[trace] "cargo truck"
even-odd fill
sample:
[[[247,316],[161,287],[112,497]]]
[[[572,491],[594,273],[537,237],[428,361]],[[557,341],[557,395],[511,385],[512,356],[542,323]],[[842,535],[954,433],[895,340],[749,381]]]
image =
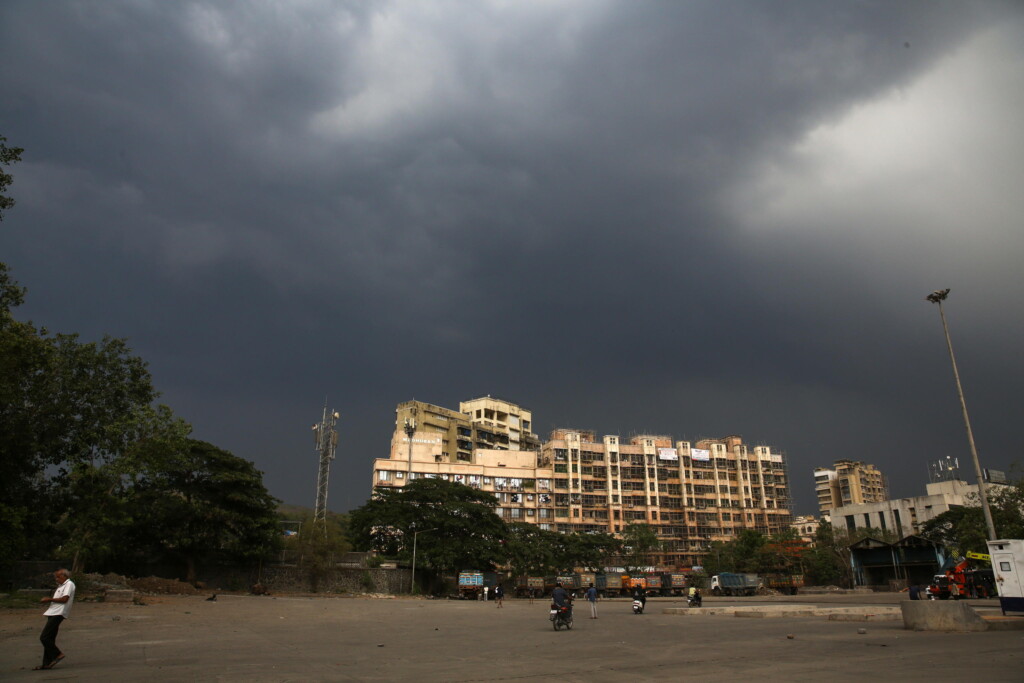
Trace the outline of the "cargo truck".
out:
[[[644,577],[646,583],[645,592],[648,596],[657,596],[662,594],[663,586],[663,576],[659,573],[647,573]]]
[[[783,594],[796,595],[800,587],[804,585],[803,575],[769,574],[764,577],[762,585],[767,588],[783,593]]]
[[[518,597],[528,597],[532,596],[537,597],[544,595],[545,591],[545,581],[544,577],[538,576],[518,576],[516,580],[515,592]]]
[[[595,585],[602,597],[619,597],[623,592],[622,574],[616,573],[609,573],[607,574],[597,574]]]
[[[467,599],[476,599],[482,594],[485,587],[492,589],[497,583],[497,574],[494,572],[486,572],[470,570],[460,572],[458,579],[458,590],[460,598]]]
[[[754,595],[760,584],[759,578],[757,574],[741,574],[724,572],[711,577],[711,590],[714,595],[738,596],[739,595]]]
[[[686,593],[687,587],[687,574],[672,572],[664,574],[663,585],[663,594],[668,595],[682,596]]]

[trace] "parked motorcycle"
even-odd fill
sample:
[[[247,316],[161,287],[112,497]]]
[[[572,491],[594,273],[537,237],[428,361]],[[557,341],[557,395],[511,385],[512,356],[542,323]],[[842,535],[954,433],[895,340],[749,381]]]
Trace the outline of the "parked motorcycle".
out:
[[[642,614],[644,609],[644,603],[638,599],[634,599],[632,605],[632,609],[634,614]]]
[[[572,606],[571,602],[561,606],[552,603],[550,610],[550,620],[552,621],[554,630],[559,630],[564,626],[567,630],[571,630],[573,625]]]

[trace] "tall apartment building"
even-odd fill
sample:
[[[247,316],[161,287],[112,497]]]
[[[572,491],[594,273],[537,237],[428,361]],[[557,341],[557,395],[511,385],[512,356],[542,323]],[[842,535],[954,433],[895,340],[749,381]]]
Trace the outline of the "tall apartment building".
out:
[[[433,454],[438,461],[459,462],[470,462],[474,451],[478,449],[505,450],[538,450],[540,445],[537,435],[532,432],[532,413],[513,403],[488,396],[460,403],[460,410],[456,411],[420,401],[402,402],[396,408],[396,426],[392,446],[392,458],[396,448],[405,448],[405,455],[408,460],[409,433],[413,431],[413,444],[418,439],[425,444],[440,443],[440,452]]]
[[[642,522],[653,525],[665,547],[657,560],[662,566],[698,566],[711,541],[729,541],[743,529],[754,529],[770,535],[788,528],[791,522],[789,485],[784,456],[766,446],[749,447],[737,436],[691,442],[674,441],[668,436],[641,435],[623,441],[617,436],[598,437],[591,430],[557,429],[539,450],[512,450],[512,415],[519,417],[520,446],[529,441],[530,413],[504,401],[506,409],[487,414],[490,398],[461,403],[459,413],[420,402],[399,404],[390,457],[374,460],[373,487],[401,486],[419,477],[440,478],[495,493],[498,514],[508,521],[524,521],[557,532],[604,532],[619,534],[629,523]],[[485,447],[489,440],[475,438],[477,428],[488,430],[499,447]],[[411,439],[405,422],[415,408],[417,417]],[[509,426],[508,444],[498,437],[502,418]]]
[[[821,514],[826,515],[836,508],[848,505],[885,501],[888,496],[883,475],[874,465],[848,460],[840,460],[835,462],[832,468],[815,468],[814,473],[816,494]]]

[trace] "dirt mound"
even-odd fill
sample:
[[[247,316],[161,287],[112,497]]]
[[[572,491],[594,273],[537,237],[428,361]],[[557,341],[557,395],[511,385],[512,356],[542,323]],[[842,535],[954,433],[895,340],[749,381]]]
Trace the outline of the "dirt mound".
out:
[[[189,595],[197,593],[197,589],[190,584],[174,579],[168,579],[152,576],[151,577],[131,579],[128,582],[131,588],[143,593],[160,594]]]
[[[124,576],[113,573],[103,574],[93,573],[89,573],[82,576],[80,583],[93,590],[119,589],[125,589],[129,588],[128,579]]]

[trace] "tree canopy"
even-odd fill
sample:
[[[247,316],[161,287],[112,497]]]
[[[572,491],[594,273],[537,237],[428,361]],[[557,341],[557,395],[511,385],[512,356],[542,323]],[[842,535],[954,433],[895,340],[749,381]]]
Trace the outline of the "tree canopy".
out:
[[[988,553],[987,545],[988,535],[987,528],[977,494],[972,494],[973,500],[971,505],[953,508],[922,524],[921,535],[946,547],[955,555],[962,557],[968,552]],[[992,487],[989,491],[989,505],[998,538],[1024,538],[1024,477],[1007,486]]]
[[[502,549],[507,538],[507,529],[502,519],[495,514],[496,501],[493,495],[464,485],[438,479],[420,478],[400,488],[379,488],[371,500],[350,513],[350,527],[356,549],[375,550],[392,557],[411,558],[415,533],[420,533],[417,542],[417,565],[441,571],[456,571],[461,568],[493,568],[506,554]]]
[[[57,557],[71,561],[78,570],[88,563],[94,568],[123,569],[148,561],[173,558],[185,564],[192,579],[197,561],[215,556],[244,560],[262,556],[275,547],[279,535],[273,499],[264,487],[261,474],[247,461],[210,444],[188,438],[191,428],[167,407],[153,404],[158,396],[145,361],[133,354],[126,340],[105,335],[101,341],[86,342],[74,334],[56,334],[15,317],[15,310],[24,303],[26,291],[11,276],[6,264],[0,263],[0,548],[0,565],[24,558]],[[13,179],[5,167],[19,160],[22,150],[7,146],[0,135],[0,215],[15,202],[4,194]]]

